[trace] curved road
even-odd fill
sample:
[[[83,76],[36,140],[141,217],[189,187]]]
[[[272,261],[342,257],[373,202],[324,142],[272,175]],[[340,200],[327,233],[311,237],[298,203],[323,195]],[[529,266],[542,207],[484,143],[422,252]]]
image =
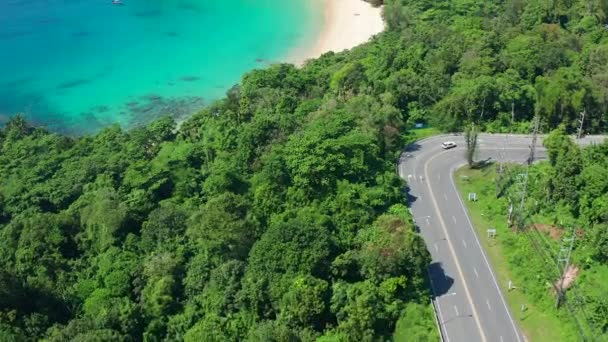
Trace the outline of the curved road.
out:
[[[490,341],[504,342],[509,341],[521,342],[525,340],[508,308],[498,283],[471,223],[463,202],[456,189],[452,176],[455,169],[466,163],[464,137],[454,136],[438,136],[420,141],[410,146],[402,155],[399,162],[399,175],[409,183],[408,203],[417,226],[432,256],[432,263],[428,268],[439,319],[439,324],[445,341],[457,342]],[[530,136],[516,135],[498,135],[480,134],[478,140],[478,153],[475,160],[489,159],[516,162],[525,162],[529,155],[532,140]],[[542,137],[538,137],[536,149],[536,159],[545,158],[546,152],[542,145]],[[579,140],[580,144],[601,143],[604,137],[592,136]],[[448,140],[456,142],[457,147],[449,150],[442,150],[441,143]]]

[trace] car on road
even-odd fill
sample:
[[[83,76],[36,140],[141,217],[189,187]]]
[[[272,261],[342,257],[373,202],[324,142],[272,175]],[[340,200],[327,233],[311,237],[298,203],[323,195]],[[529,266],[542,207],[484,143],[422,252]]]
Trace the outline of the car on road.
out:
[[[457,146],[455,142],[451,141],[447,141],[442,143],[442,148],[446,150],[449,149],[453,148]]]

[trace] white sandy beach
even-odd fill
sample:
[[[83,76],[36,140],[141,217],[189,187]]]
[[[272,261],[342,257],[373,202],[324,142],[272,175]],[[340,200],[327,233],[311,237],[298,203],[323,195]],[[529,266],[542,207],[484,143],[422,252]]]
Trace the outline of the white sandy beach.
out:
[[[384,30],[384,24],[381,13],[382,9],[373,7],[368,3],[361,0],[310,0],[321,2],[320,6],[324,6],[325,16],[319,37],[310,49],[302,49],[294,54],[294,59],[296,64],[300,65],[308,59],[316,58],[329,51],[340,52],[344,50],[349,49],[366,42],[373,36]]]

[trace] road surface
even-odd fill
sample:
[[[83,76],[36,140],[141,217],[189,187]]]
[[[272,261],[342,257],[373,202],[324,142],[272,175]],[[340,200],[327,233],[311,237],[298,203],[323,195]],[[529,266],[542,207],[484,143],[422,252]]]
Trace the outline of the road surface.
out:
[[[464,137],[455,136],[440,136],[422,140],[410,146],[402,155],[399,162],[399,175],[408,182],[408,203],[417,226],[432,256],[432,263],[429,267],[429,274],[438,313],[441,331],[445,341],[454,342],[467,342],[482,341],[495,342],[525,341],[506,303],[497,281],[479,241],[483,236],[478,237],[473,228],[467,212],[454,184],[453,174],[456,169],[466,163]],[[475,160],[489,159],[516,162],[525,162],[530,153],[531,137],[520,135],[497,135],[481,134],[478,139],[478,153]],[[536,146],[536,159],[546,158],[546,151],[542,146],[542,137],[538,138]],[[581,139],[578,143],[585,144],[603,142],[603,137],[592,136]],[[440,145],[444,141],[455,141],[458,147],[444,151]]]

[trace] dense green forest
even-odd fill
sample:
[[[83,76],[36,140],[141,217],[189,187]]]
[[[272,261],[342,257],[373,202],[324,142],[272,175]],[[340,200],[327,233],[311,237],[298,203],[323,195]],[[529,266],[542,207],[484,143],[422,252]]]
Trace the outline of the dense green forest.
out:
[[[474,120],[487,131],[528,131],[532,116],[539,114],[543,131],[563,124],[567,132],[577,129],[579,112],[586,112],[585,132],[604,132],[608,118],[608,0],[516,0],[491,2],[476,0],[386,0],[384,14],[388,30],[365,45],[342,54],[329,53],[299,69],[287,64],[250,72],[219,101],[196,114],[177,128],[170,116],[131,131],[113,125],[93,136],[67,137],[29,126],[17,115],[0,132],[0,340],[99,341],[104,340],[269,341],[308,341],[435,340],[436,332],[428,304],[429,289],[425,273],[430,258],[403,204],[403,184],[394,171],[399,150],[412,139],[407,127],[421,121],[450,132]]]

